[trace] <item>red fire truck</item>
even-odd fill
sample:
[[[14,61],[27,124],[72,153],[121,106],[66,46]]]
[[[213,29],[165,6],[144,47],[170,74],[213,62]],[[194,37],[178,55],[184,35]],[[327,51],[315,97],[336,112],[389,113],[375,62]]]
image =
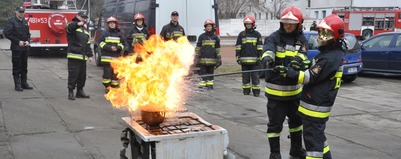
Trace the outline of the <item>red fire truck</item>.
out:
[[[401,10],[397,9],[392,10],[378,11],[372,11],[362,10],[358,11],[354,10],[350,11],[351,10],[336,10],[332,12],[332,13],[337,15],[343,19],[345,23],[345,32],[351,33],[358,37],[362,39],[366,39],[373,35],[380,34],[378,33],[388,32],[401,31]]]
[[[24,2],[25,12],[25,18],[27,21],[30,29],[31,37],[31,48],[30,53],[31,55],[35,54],[54,53],[66,53],[68,44],[67,39],[65,28],[67,23],[71,21],[74,16],[81,10],[76,10],[76,5],[75,0],[31,0],[31,2]]]

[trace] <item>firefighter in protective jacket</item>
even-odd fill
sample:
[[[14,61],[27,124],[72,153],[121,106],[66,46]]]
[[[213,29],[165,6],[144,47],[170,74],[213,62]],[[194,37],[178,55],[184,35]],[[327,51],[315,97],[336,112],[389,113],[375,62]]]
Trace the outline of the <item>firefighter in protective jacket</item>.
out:
[[[195,64],[199,66],[200,68],[200,75],[210,74],[214,74],[214,70],[220,66],[222,64],[220,52],[220,40],[218,36],[214,33],[215,31],[215,23],[212,19],[208,19],[204,22],[205,32],[206,33],[203,33],[199,36],[197,44],[195,50],[196,54],[195,55]],[[213,89],[214,82],[213,80],[213,76],[209,76],[211,77],[203,77],[199,84],[199,88],[204,88]]]
[[[236,45],[236,59],[238,64],[241,65],[242,71],[245,71],[259,69],[259,59],[261,55],[263,48],[262,38],[260,33],[255,30],[255,21],[254,17],[250,16],[246,16],[243,21],[245,28],[246,29],[238,34]],[[252,87],[253,96],[258,97],[260,93],[260,89],[259,72],[253,72],[251,73],[242,73],[242,81],[243,85],[242,86],[244,95],[249,95]],[[252,86],[251,84],[252,81]]]
[[[145,23],[145,17],[143,14],[139,13],[138,13],[134,15],[134,26],[129,32],[129,37],[127,37],[128,47],[128,51],[130,54],[135,52],[135,45],[142,45],[144,41],[148,39],[150,35],[147,27]]]
[[[160,34],[166,42],[167,41],[173,39],[173,40],[177,40],[179,37],[184,36],[185,36],[185,32],[183,27],[179,24],[178,19],[179,19],[179,15],[177,11],[173,11],[171,14],[171,20],[169,24],[167,24],[164,26],[163,27],[160,33]]]
[[[67,54],[68,64],[68,88],[69,90],[68,99],[75,100],[75,97],[73,91],[77,86],[76,98],[89,98],[89,95],[84,94],[83,87],[85,86],[86,78],[86,61],[92,62],[92,57],[93,55],[90,46],[90,38],[89,33],[86,28],[86,20],[88,17],[84,11],[80,11],[72,20],[73,21],[67,24],[66,28],[68,44]]]
[[[296,80],[288,79],[281,76],[279,72],[272,71],[268,71],[265,78],[266,83],[265,94],[268,99],[267,108],[268,116],[269,120],[268,124],[267,135],[269,142],[271,154],[270,155],[270,159],[281,158],[280,149],[280,135],[283,128],[283,123],[288,116],[288,122],[291,141],[290,155],[294,157],[305,157],[305,152],[302,146],[302,120],[296,113],[298,109],[302,85],[298,84]],[[280,19],[280,28],[265,39],[264,52],[261,58],[263,64],[267,67],[282,66],[287,67],[292,63],[297,62],[302,63],[307,60],[306,53],[306,47],[307,41],[302,32],[302,28],[303,18],[301,10],[297,7],[291,6],[282,11]],[[304,68],[297,67],[298,71],[299,70]]]
[[[107,24],[108,28],[102,32],[102,33],[98,42],[100,47],[102,56],[101,57],[101,62],[104,63],[103,68],[103,79],[102,83],[106,88],[105,90],[107,94],[108,90],[109,85],[110,86],[114,88],[118,87],[119,85],[119,81],[110,64],[110,63],[112,59],[116,59],[121,56],[122,56],[122,50],[124,50],[124,46],[125,42],[124,38],[121,33],[118,27],[118,20],[114,17],[112,16],[107,19]]]
[[[344,52],[343,48],[347,48],[347,42],[343,39],[344,35],[344,23],[341,18],[333,14],[324,18],[317,26],[318,34],[319,54],[315,56],[312,62],[312,66],[308,69],[304,71],[298,71],[291,67],[287,68],[281,67],[274,68],[287,78],[295,80],[299,83],[304,85],[301,96],[301,101],[298,109],[298,113],[301,117],[303,122],[305,146],[307,153],[306,159],[331,159],[330,149],[324,132],[329,116],[340,86],[343,69],[343,61],[342,59]]]

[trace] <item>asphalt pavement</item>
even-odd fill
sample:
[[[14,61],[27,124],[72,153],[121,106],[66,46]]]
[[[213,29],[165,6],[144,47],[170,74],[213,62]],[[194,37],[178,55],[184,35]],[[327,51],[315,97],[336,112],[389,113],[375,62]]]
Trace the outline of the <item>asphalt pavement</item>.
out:
[[[121,131],[126,127],[121,118],[129,115],[127,111],[114,108],[103,96],[104,88],[101,83],[102,68],[98,67],[93,63],[88,63],[87,79],[85,90],[91,97],[90,99],[78,99],[71,101],[67,99],[67,61],[64,57],[56,56],[41,56],[29,57],[28,81],[34,89],[21,92],[14,91],[11,70],[11,53],[8,49],[10,41],[0,38],[0,159],[118,159],[120,150],[122,146],[120,139]],[[327,125],[326,133],[333,157],[339,159],[399,159],[401,147],[401,102],[400,98],[401,90],[401,77],[364,76],[349,84],[342,84],[337,98]],[[193,83],[193,89],[186,90],[188,95],[185,104],[189,112],[193,112],[207,121],[227,129],[229,137],[229,152],[235,155],[236,159],[268,159],[269,151],[268,141],[266,135],[267,124],[266,99],[263,95],[259,97],[247,96],[242,94],[240,76],[223,76],[215,78],[215,88],[211,91],[195,90],[196,79]],[[287,123],[285,123],[281,136],[281,146],[283,158],[289,158],[288,154],[290,143]]]

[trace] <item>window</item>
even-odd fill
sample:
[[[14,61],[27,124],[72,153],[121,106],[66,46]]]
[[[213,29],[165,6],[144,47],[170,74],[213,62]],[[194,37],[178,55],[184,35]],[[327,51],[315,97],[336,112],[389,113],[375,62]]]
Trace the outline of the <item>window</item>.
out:
[[[401,36],[398,36],[395,46],[397,48],[401,48]]]
[[[261,17],[261,13],[257,13],[259,14],[259,19],[261,19],[262,15]]]
[[[319,12],[318,11],[314,11],[315,15],[315,18],[319,18]]]
[[[393,37],[393,35],[382,35],[384,36],[379,36],[369,41],[364,44],[364,48],[387,48],[389,45]]]
[[[269,13],[266,13],[266,15],[265,19],[268,19],[269,15]]]
[[[322,16],[323,18],[326,17],[326,11],[322,11]]]

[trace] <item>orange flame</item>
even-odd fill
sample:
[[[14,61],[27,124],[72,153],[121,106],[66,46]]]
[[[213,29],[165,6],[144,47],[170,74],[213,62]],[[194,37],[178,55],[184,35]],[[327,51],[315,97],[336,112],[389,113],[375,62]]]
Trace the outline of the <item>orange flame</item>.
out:
[[[111,65],[120,80],[120,88],[111,88],[109,92],[105,95],[106,99],[110,101],[114,107],[120,108],[123,107],[127,107],[130,112],[140,109],[140,110],[155,111],[164,111],[173,110],[181,107],[185,96],[183,89],[185,85],[184,77],[189,73],[190,66],[193,64],[194,52],[194,48],[188,41],[186,37],[182,37],[174,41],[163,41],[160,36],[152,36],[142,45],[135,45],[135,55],[124,57],[111,61]],[[142,58],[142,62],[136,63],[138,54]]]

